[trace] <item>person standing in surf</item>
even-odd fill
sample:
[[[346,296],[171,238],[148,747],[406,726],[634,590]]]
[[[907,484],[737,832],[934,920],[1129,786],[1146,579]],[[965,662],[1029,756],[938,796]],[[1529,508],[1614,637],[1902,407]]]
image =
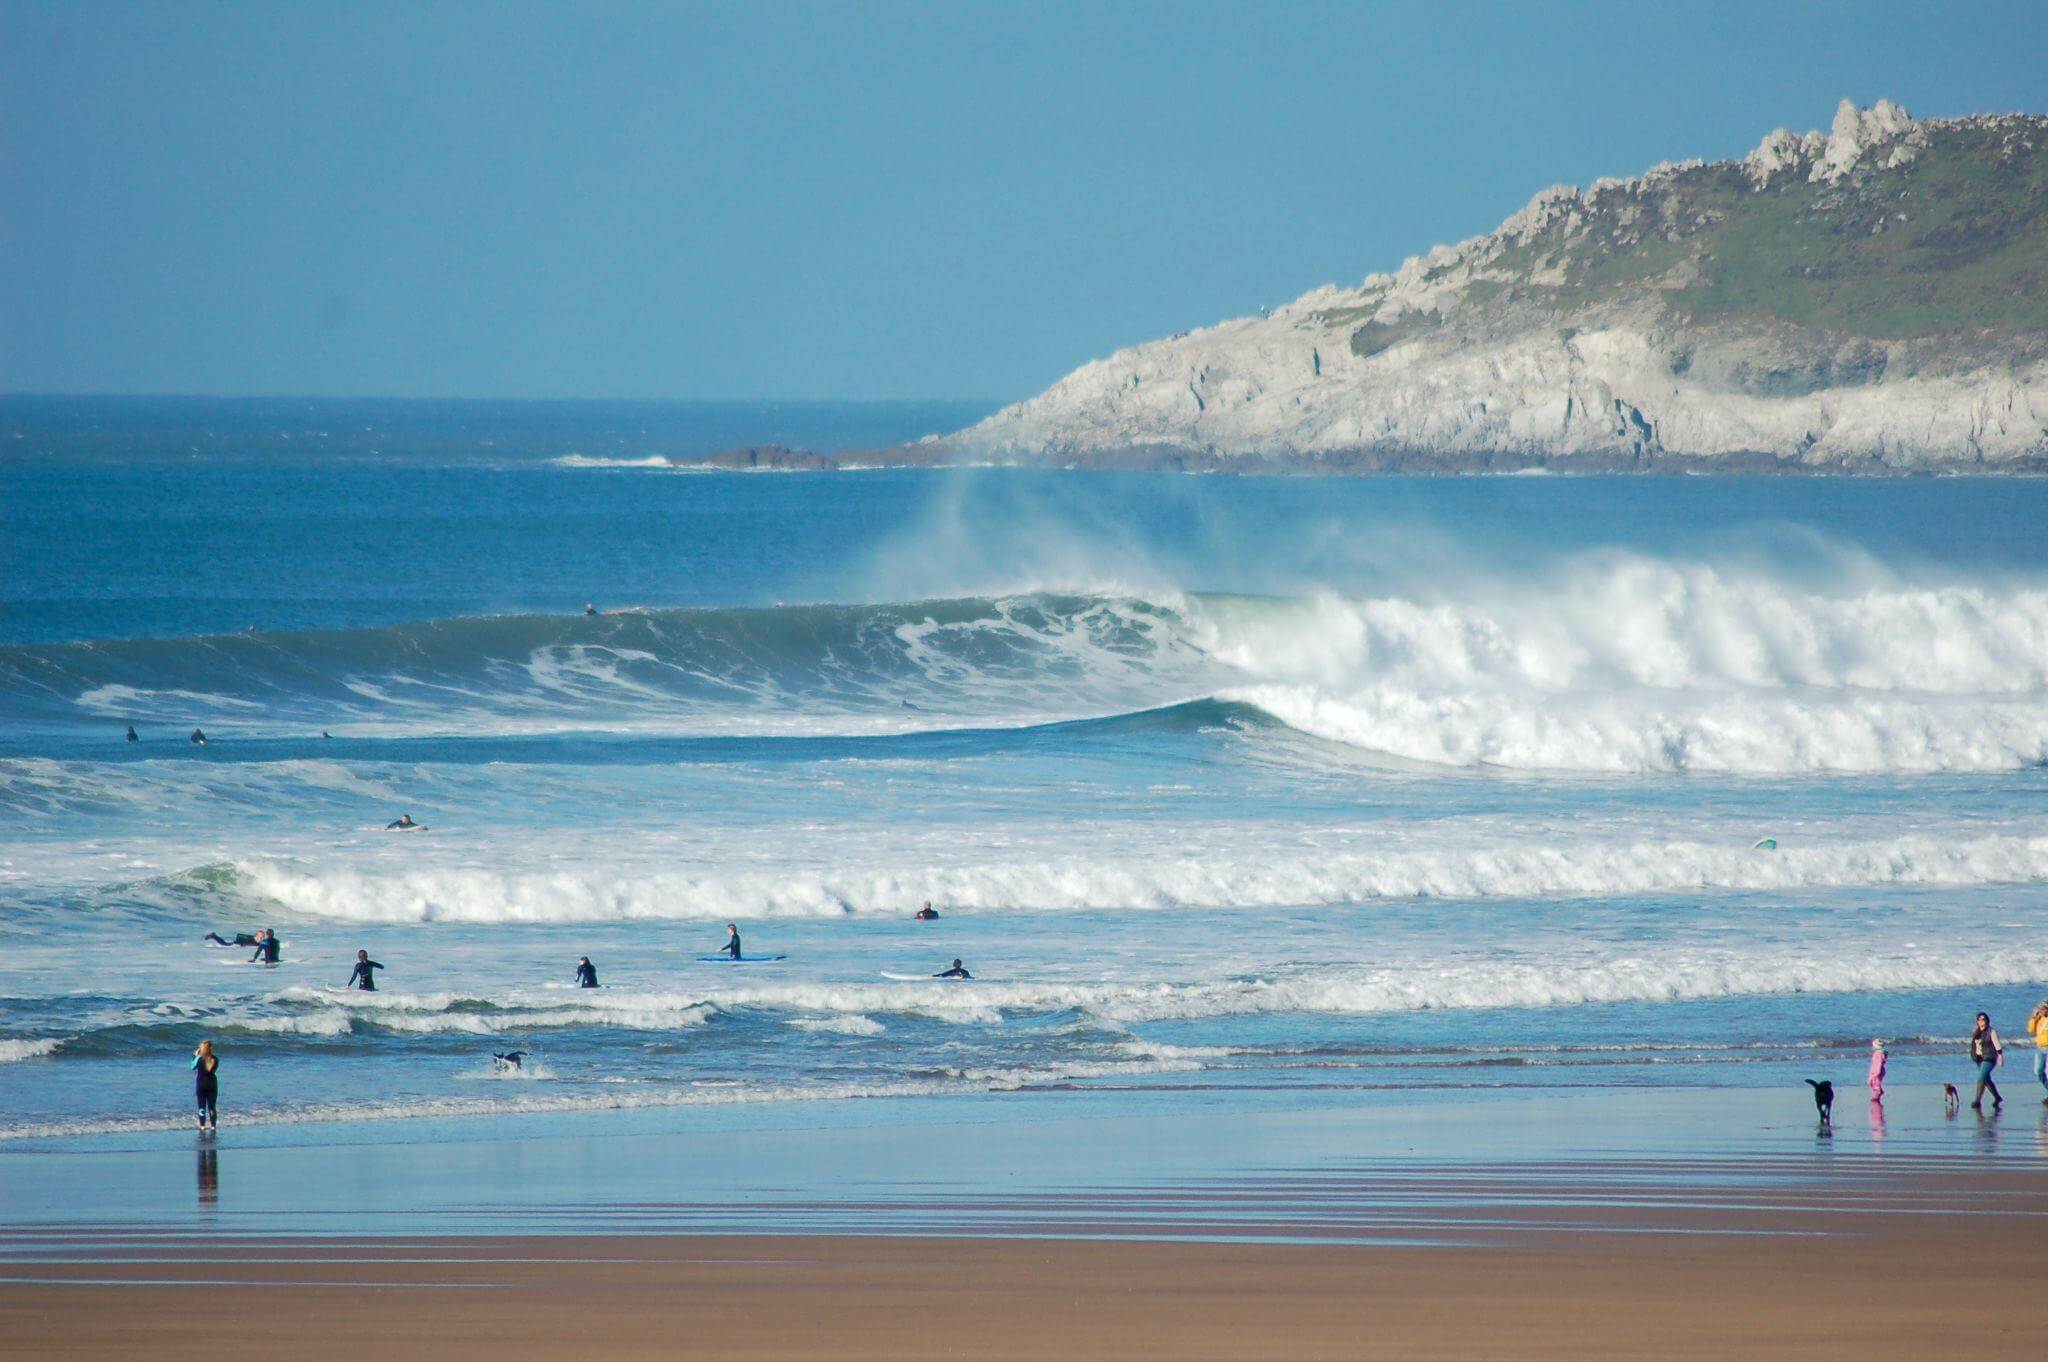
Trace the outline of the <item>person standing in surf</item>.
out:
[[[366,951],[359,948],[351,975],[344,987],[366,991],[377,991],[373,971],[385,968],[381,963],[370,960]]]
[[[1977,1069],[1977,1079],[1972,1109],[1981,1110],[1983,1096],[1988,1089],[1993,1099],[1995,1109],[2002,1108],[2002,1097],[1992,1077],[1993,1072],[2002,1060],[2003,1049],[2002,1044],[1986,1013],[1980,1011],[1977,1015],[1970,1043],[1970,1056]]]
[[[580,956],[575,972],[575,980],[578,987],[588,989],[596,989],[599,985],[597,973],[588,956]]]
[[[720,949],[720,953],[726,954],[736,961],[742,958],[742,947],[741,938],[736,924],[728,923],[729,940]]]
[[[211,1040],[202,1040],[195,1049],[190,1067],[194,1073],[198,1128],[202,1131],[217,1129],[218,1061]]]
[[[2048,1089],[2048,999],[2037,1004],[2028,1021],[2028,1030],[2035,1043],[2034,1064],[2035,1076],[2044,1089]],[[2048,1106],[2048,1097],[2044,1097],[2043,1104]]]

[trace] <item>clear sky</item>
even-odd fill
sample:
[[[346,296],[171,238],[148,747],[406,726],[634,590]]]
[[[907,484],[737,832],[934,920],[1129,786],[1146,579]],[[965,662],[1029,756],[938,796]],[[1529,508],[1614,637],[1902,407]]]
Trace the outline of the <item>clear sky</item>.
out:
[[[604,397],[1020,397],[1116,346],[1258,309],[1325,282],[1351,282],[1432,245],[1486,230],[1544,186],[1636,172],[1662,159],[1739,156],[1774,126],[1825,126],[1838,99],[1892,97],[1920,116],[2048,108],[2048,9],[2041,4],[1737,3],[1265,4],[485,3],[0,3],[0,391]]]

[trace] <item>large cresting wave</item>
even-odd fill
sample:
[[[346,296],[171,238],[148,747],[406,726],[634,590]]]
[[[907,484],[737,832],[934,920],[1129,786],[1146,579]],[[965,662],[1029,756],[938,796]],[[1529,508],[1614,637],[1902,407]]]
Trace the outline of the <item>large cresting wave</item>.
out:
[[[354,630],[0,648],[0,724],[207,726],[229,733],[497,733],[576,729],[692,734],[889,733],[956,727],[1006,728],[1156,710],[1202,700],[1248,706],[1312,737],[1424,764],[1562,771],[1744,773],[1998,771],[2048,762],[2048,590],[2033,584],[1874,584],[1823,593],[1774,576],[1630,555],[1598,555],[1529,582],[1493,582],[1375,597],[1044,593],[886,604],[635,611],[596,618],[510,615]]]

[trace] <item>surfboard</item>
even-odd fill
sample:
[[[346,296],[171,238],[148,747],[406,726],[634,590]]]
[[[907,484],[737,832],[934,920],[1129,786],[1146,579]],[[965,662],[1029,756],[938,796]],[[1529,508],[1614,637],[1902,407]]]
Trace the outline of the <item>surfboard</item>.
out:
[[[788,956],[781,954],[758,956],[742,956],[736,959],[728,955],[722,953],[695,957],[698,961],[709,963],[744,964],[766,963],[784,960]]]
[[[934,974],[913,974],[882,971],[881,977],[888,980],[903,982],[934,982],[949,983],[972,982],[971,978],[964,980],[958,977],[944,977]]]

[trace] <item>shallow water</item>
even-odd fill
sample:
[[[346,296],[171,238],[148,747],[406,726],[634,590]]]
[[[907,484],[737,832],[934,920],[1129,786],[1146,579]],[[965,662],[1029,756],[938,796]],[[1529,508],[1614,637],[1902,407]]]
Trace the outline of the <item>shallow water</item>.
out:
[[[365,416],[363,441],[312,459],[281,451],[308,428],[221,422],[195,459],[184,411],[73,430],[40,416],[0,462],[0,1136],[119,1130],[184,1121],[191,1045],[216,1039],[230,1120],[278,1122],[1093,1087],[1186,1104],[1219,1090],[1257,1106],[1335,1089],[1792,1084],[1811,1073],[1859,1089],[1870,1036],[1892,1040],[1894,1082],[1961,1081],[1960,1038],[1980,1005],[2015,1039],[2047,976],[2048,482],[1706,479],[1304,480],[1027,473],[685,474],[635,463],[682,423],[496,413],[488,438],[452,418]],[[287,963],[266,971],[199,935],[276,925]],[[774,965],[702,965],[731,920]],[[374,997],[336,991],[358,946],[390,967]],[[566,987],[578,954],[597,962],[604,990]],[[973,983],[918,980],[961,956]],[[508,1078],[490,1052],[528,1052]],[[427,831],[383,832],[405,810]]]

